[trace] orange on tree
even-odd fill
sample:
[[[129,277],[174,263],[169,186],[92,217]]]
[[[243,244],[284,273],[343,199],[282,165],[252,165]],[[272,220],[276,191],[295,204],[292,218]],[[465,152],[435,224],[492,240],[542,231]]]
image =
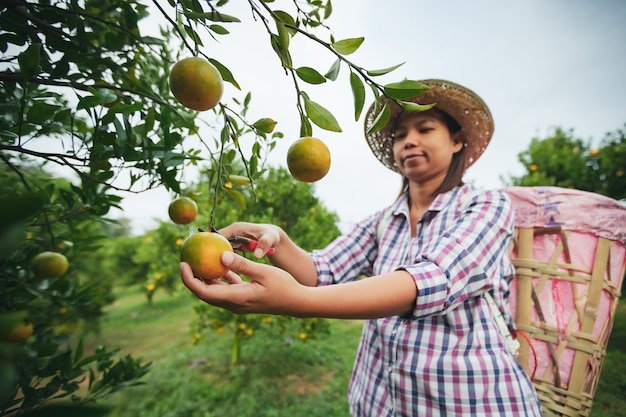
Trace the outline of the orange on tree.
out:
[[[188,197],[180,197],[170,202],[168,209],[168,213],[170,218],[174,223],[184,225],[191,223],[196,217],[198,213],[198,209],[197,205],[195,201]]]
[[[203,58],[195,57],[188,57],[176,62],[171,69],[169,76],[169,86],[172,93],[181,104],[193,110],[200,111],[208,110],[216,106],[220,101],[223,91],[223,81],[220,73],[215,66]]]
[[[23,343],[33,334],[34,328],[32,323],[24,320],[19,320],[12,324],[9,329],[7,329],[0,334],[0,341],[7,343]]]
[[[292,176],[299,181],[308,182],[314,182],[323,178],[329,171],[331,162],[330,151],[323,141],[313,137],[305,136],[294,142],[289,148],[287,154],[287,166]]]
[[[69,267],[69,263],[66,257],[61,253],[49,251],[45,251],[38,254],[33,258],[31,266],[35,275],[41,278],[56,278],[61,276],[66,273]]]
[[[181,246],[180,255],[181,261],[186,262],[189,264],[195,276],[205,279],[215,279],[223,277],[228,270],[221,262],[220,257],[226,251],[233,252],[233,248],[227,239],[223,236],[214,232],[196,232],[187,237]]]

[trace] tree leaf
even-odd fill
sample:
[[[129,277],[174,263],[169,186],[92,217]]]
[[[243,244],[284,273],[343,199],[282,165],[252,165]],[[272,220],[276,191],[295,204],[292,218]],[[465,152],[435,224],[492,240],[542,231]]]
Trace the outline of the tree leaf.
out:
[[[357,38],[350,38],[334,42],[331,44],[332,48],[339,53],[343,55],[348,55],[354,53],[360,46],[364,42],[364,37]]]
[[[305,98],[304,105],[305,103],[305,110],[309,119],[316,125],[321,128],[329,131],[338,132],[342,132],[342,130],[333,114],[325,108],[317,103]]]
[[[100,105],[100,98],[92,95],[90,95],[80,98],[79,102],[77,106],[77,110],[92,108],[97,106]]]
[[[380,130],[385,126],[386,126],[390,118],[390,113],[391,113],[389,104],[386,102],[381,112],[377,116],[374,121],[371,127],[367,130],[367,134],[375,133]]]
[[[281,61],[282,65],[286,68],[291,69],[292,67],[292,62],[291,57],[287,48],[282,44],[279,36],[272,34],[271,37],[271,45],[275,52],[278,56]]]
[[[230,83],[239,90],[241,90],[241,89],[237,81],[235,80],[233,75],[229,69],[225,66],[215,59],[211,58],[208,58],[209,62],[210,62],[217,68],[221,75],[223,80]]]
[[[242,22],[236,17],[232,16],[219,12],[215,11],[207,12],[200,12],[189,10],[183,10],[183,14],[193,19],[207,20],[215,22],[225,22],[223,23]]]
[[[181,191],[180,189],[180,185],[176,177],[177,170],[175,169],[167,170],[162,164],[157,170],[160,176],[161,182],[165,185],[166,189],[170,189],[179,195]]]
[[[261,118],[252,124],[252,127],[257,130],[264,133],[271,133],[274,129],[277,124],[278,123],[274,120],[270,118]]]
[[[300,137],[309,136],[313,135],[312,134],[312,127],[310,121],[306,116],[306,115],[301,114],[300,117],[301,124],[300,125]]]
[[[355,122],[359,119],[364,106],[365,98],[365,88],[359,76],[356,73],[352,72],[350,74],[350,83],[353,95],[354,100],[355,118]]]
[[[324,19],[327,19],[331,16],[333,9],[332,5],[331,0],[328,0],[325,6],[324,7]]]
[[[241,192],[238,190],[223,188],[224,191],[228,196],[230,198],[240,207],[242,211],[245,211],[247,206],[246,201],[245,195]]]
[[[53,117],[56,112],[61,109],[61,106],[50,104],[45,102],[37,101],[28,109],[26,120],[31,123],[36,124],[42,124],[50,121]]]
[[[30,46],[18,56],[18,59],[20,70],[25,81],[37,76],[41,70],[40,63],[40,59],[41,43],[35,43]]]
[[[387,95],[396,99],[401,100],[405,100],[413,98],[419,95],[428,90],[430,90],[428,86],[419,81],[405,79],[405,80],[395,83],[391,83],[384,86],[384,90]]]
[[[336,81],[337,78],[339,73],[341,64],[341,60],[337,59],[332,65],[328,71],[325,75],[326,78],[332,81]]]
[[[387,74],[395,70],[401,66],[404,65],[404,61],[403,63],[390,67],[384,69],[374,70],[368,70],[367,73],[370,76],[379,76]]]
[[[221,35],[226,35],[230,33],[226,28],[220,25],[215,24],[211,24],[208,29],[215,33]]]
[[[251,183],[251,179],[246,176],[232,174],[227,177],[232,184],[242,186],[250,185]]]
[[[295,70],[299,78],[308,83],[313,84],[321,84],[326,82],[326,78],[313,68],[309,67],[300,67]]]
[[[403,109],[408,112],[418,112],[428,110],[434,107],[436,103],[428,104],[424,104],[424,105],[412,102],[401,101],[400,103]]]
[[[283,48],[283,49],[287,50],[289,49],[290,41],[290,34],[283,22],[279,20],[275,20],[275,22],[278,34],[278,37]]]
[[[43,194],[37,193],[30,193],[22,195],[8,195],[0,197],[0,231],[7,229],[11,224],[25,222],[29,220],[42,210],[47,201]]]
[[[273,10],[273,16],[275,20],[280,20],[283,24],[292,27],[285,27],[291,36],[295,35],[298,32],[292,28],[297,26],[296,22],[290,14],[284,11],[280,10]]]

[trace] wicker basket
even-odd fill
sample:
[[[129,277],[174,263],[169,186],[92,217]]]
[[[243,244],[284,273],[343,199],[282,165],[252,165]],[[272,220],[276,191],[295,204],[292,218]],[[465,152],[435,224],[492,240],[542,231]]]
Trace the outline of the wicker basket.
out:
[[[504,190],[511,196],[516,212],[516,234],[511,254],[517,275],[512,284],[510,302],[517,327],[529,337],[528,341],[520,337],[519,361],[532,378],[546,416],[588,416],[599,377],[626,269],[626,207],[614,200],[592,193],[554,187],[512,187]]]

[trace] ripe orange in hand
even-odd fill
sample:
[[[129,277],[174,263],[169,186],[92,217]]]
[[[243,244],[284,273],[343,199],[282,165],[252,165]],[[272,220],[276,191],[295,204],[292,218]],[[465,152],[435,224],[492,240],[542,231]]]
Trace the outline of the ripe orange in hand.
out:
[[[330,168],[330,152],[326,145],[321,140],[311,137],[302,137],[293,143],[288,150],[287,155],[287,166],[292,176],[299,181],[308,182],[314,182],[319,180],[327,174]]]
[[[189,264],[195,276],[205,279],[216,279],[224,276],[228,270],[221,262],[220,257],[226,251],[233,252],[233,248],[227,239],[223,236],[217,233],[211,232],[196,232],[185,239],[181,247],[180,256],[182,261]]]
[[[169,204],[168,211],[169,216],[172,221],[177,224],[185,225],[191,223],[196,217],[198,213],[198,209],[197,205],[195,201],[188,197],[181,197],[174,200]]]
[[[220,73],[217,68],[203,58],[195,57],[189,57],[181,60],[174,64],[169,75],[169,84],[171,92],[181,104],[191,109],[198,111],[203,111],[208,110],[216,106],[220,101],[223,91],[223,81]]]
[[[66,273],[69,267],[69,263],[66,257],[61,253],[49,251],[45,251],[40,253],[33,258],[31,266],[33,271],[38,277],[45,278],[56,278],[61,276]]]

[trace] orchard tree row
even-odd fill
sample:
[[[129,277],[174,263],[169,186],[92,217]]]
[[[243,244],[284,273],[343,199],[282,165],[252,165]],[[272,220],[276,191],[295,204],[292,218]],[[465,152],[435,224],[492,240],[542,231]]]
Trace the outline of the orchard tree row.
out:
[[[590,140],[577,139],[572,130],[556,129],[551,137],[543,138],[533,138],[528,149],[517,156],[527,172],[518,178],[513,176],[505,181],[512,185],[525,186],[536,186],[543,185],[577,189],[601,194],[617,200],[626,201],[626,123],[623,128],[607,133],[594,147]]]

